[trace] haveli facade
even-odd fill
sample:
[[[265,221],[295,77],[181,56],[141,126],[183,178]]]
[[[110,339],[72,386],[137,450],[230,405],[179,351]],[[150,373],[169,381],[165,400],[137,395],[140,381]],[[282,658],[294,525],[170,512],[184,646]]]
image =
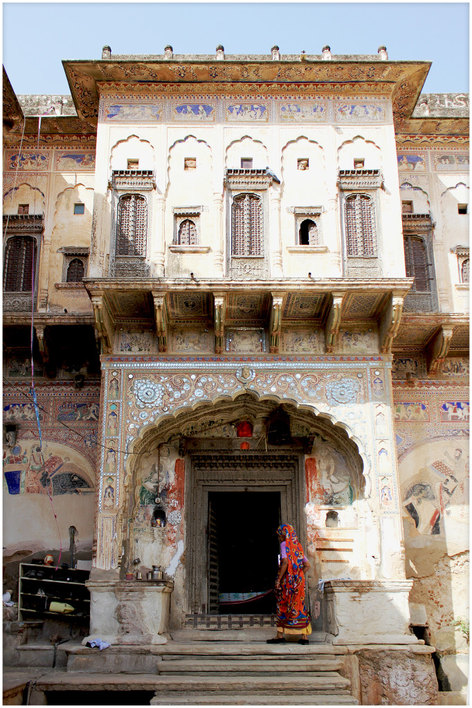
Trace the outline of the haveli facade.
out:
[[[435,680],[428,644],[435,648],[441,685],[460,691],[466,684],[467,646],[461,627],[467,619],[468,521],[468,96],[460,94],[420,94],[430,65],[421,61],[389,61],[385,49],[367,56],[301,55],[226,56],[221,46],[213,57],[165,54],[151,57],[116,56],[105,46],[101,60],[64,61],[71,97],[17,97],[4,75],[4,486],[6,499],[4,541],[7,557],[59,548],[71,523],[78,529],[81,549],[93,555],[91,632],[115,644],[165,642],[174,630],[226,623],[235,597],[245,618],[273,611],[252,599],[271,587],[274,570],[274,527],[281,519],[295,524],[310,561],[310,601],[315,629],[359,656],[360,702],[369,703],[370,664],[362,652],[368,645],[390,703],[434,702]],[[234,528],[256,559],[241,582],[230,569],[242,550],[234,541]],[[143,575],[155,564],[164,569],[167,580],[161,584],[125,581],[125,574],[140,568]],[[388,668],[392,651],[408,682],[396,685]],[[31,349],[33,353],[36,408],[31,390]]]

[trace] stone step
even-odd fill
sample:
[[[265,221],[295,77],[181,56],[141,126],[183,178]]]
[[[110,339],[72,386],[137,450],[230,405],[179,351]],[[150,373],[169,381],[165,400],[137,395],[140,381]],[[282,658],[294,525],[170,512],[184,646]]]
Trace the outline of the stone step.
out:
[[[253,656],[257,655],[264,656],[285,655],[296,656],[341,655],[347,653],[347,648],[340,646],[334,647],[330,644],[316,644],[311,642],[307,645],[289,642],[282,644],[268,644],[264,641],[255,641],[244,643],[227,641],[205,642],[181,642],[173,641],[163,645],[158,645],[150,650],[162,655],[163,658],[174,656],[232,656]]]
[[[243,694],[303,694],[312,695],[320,693],[333,694],[345,694],[350,682],[337,674],[329,678],[321,676],[307,678],[298,676],[287,680],[286,675],[279,676],[205,677],[182,676],[176,677],[158,676],[150,674],[117,674],[105,673],[85,674],[81,672],[61,671],[54,671],[37,678],[36,689],[41,692],[58,690],[62,691],[75,690],[91,691],[134,690],[139,686],[140,690],[153,690],[166,693],[176,697],[180,694],[195,695],[202,693],[217,692],[236,695]]]
[[[282,692],[259,695],[251,693],[238,693],[237,697],[233,694],[220,692],[216,693],[206,693],[179,695],[160,691],[151,701],[150,705],[272,705],[358,705],[358,701],[348,692],[334,694],[330,693],[323,694],[295,695],[286,691]]]
[[[223,672],[253,673],[282,672],[313,672],[317,673],[337,671],[342,669],[344,663],[342,659],[335,659],[331,658],[316,660],[310,659],[297,658],[293,660],[289,659],[268,659],[261,660],[257,658],[227,659],[208,659],[196,661],[192,659],[178,659],[174,661],[167,660],[160,662],[158,669],[160,675],[166,675],[178,673],[194,674],[203,672],[207,673],[212,672],[218,673]]]
[[[189,628],[178,630],[171,630],[170,635],[173,641],[184,643],[191,641],[206,642],[206,641],[223,642],[241,642],[264,641],[275,636],[275,627],[247,627],[239,628],[235,626],[233,629],[199,628]],[[325,632],[313,632],[309,638],[311,643],[325,643],[331,635],[329,635]],[[296,643],[296,638],[294,640],[289,643]]]

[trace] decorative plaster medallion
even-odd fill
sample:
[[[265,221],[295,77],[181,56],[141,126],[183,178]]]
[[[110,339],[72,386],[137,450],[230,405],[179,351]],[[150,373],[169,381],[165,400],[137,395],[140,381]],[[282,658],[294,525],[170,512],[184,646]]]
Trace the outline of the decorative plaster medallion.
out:
[[[164,387],[161,385],[151,381],[148,379],[140,379],[133,382],[133,392],[136,397],[136,405],[141,408],[144,406],[154,406],[161,403],[164,393]]]
[[[246,385],[255,379],[255,370],[246,366],[236,370],[235,376],[237,380]]]
[[[343,404],[355,402],[357,394],[360,388],[359,384],[356,380],[348,378],[329,382],[326,386],[326,396],[329,402],[333,402]]]

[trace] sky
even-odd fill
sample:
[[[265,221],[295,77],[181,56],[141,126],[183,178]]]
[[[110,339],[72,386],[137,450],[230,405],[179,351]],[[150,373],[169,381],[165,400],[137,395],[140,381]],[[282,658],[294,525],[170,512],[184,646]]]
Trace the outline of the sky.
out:
[[[376,54],[379,46],[386,45],[390,60],[410,60],[431,61],[432,65],[423,89],[423,93],[469,92],[468,70],[469,6],[467,2],[397,2],[393,3],[371,2],[294,2],[204,3],[175,1],[170,3],[84,2],[3,2],[3,63],[16,94],[70,94],[69,88],[61,62],[65,59],[99,60],[103,45],[111,46],[112,54],[163,54],[164,46],[171,44],[176,54],[214,54],[217,45],[222,44],[227,54],[269,54],[272,46],[277,43],[282,54],[321,54],[322,47],[328,44],[333,54]]]

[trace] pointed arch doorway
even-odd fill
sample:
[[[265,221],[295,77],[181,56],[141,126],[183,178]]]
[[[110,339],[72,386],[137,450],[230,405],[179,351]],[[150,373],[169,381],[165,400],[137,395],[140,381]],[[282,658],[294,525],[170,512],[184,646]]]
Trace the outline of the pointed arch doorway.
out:
[[[188,509],[189,553],[188,596],[191,613],[204,615],[237,614],[273,614],[275,607],[275,599],[272,591],[277,571],[278,551],[276,528],[282,520],[300,528],[302,539],[305,535],[300,523],[303,500],[302,456],[291,451],[261,453],[249,451],[245,454],[204,452],[191,456],[190,504]]]

